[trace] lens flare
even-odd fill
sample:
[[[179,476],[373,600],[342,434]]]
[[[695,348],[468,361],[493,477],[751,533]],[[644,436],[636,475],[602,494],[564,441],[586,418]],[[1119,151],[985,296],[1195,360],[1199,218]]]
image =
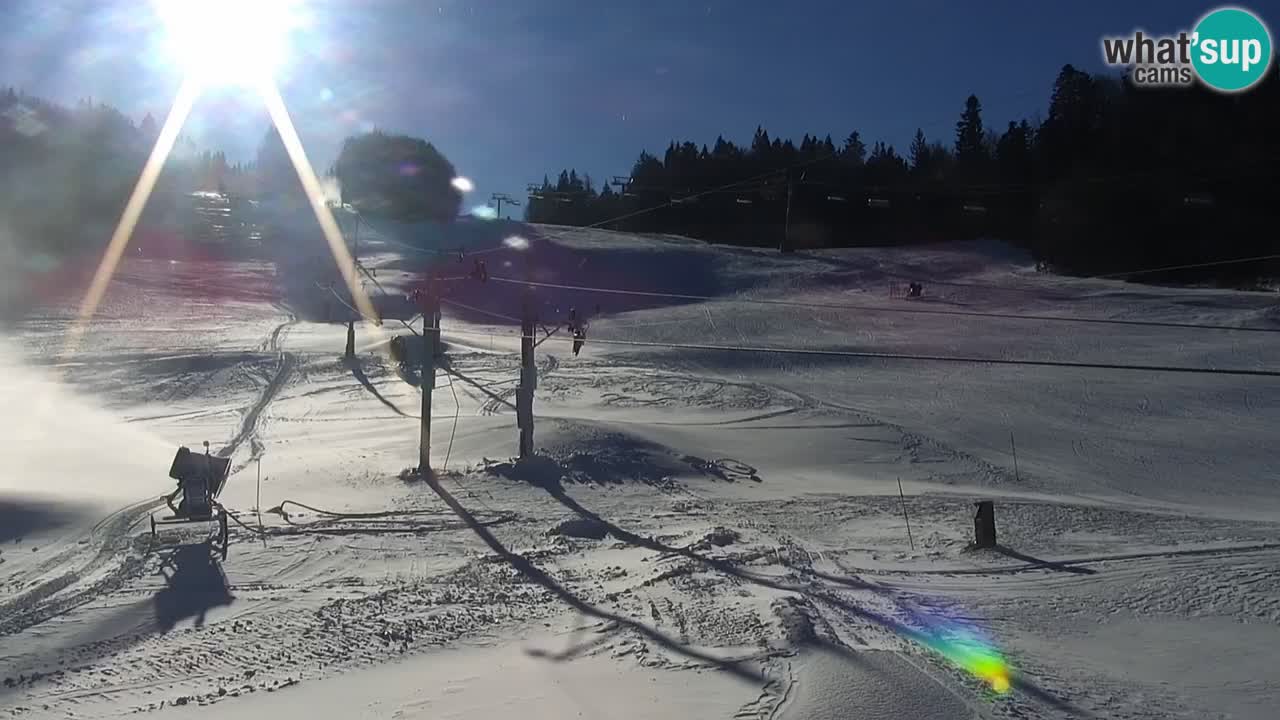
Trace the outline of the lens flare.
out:
[[[64,349],[66,355],[75,350],[90,320],[99,306],[155,185],[165,162],[169,155],[200,91],[198,83],[190,78],[183,82],[160,131],[150,154],[111,237],[80,307],[77,320],[68,333]]]
[[[381,322],[367,294],[361,286],[353,260],[348,250],[343,236],[327,204],[323,188],[310,163],[278,89],[272,82],[264,82],[260,88],[261,95],[267,107],[268,113],[279,132],[282,141],[303,187],[339,270],[359,313],[376,327],[380,326]]]
[[[452,187],[462,193],[471,193],[474,189],[474,185],[471,180],[465,177],[459,176],[452,179],[451,183]]]
[[[493,220],[497,218],[497,213],[494,208],[484,205],[477,205],[470,212],[471,215],[479,219],[488,220]]]
[[[513,235],[504,239],[503,244],[508,247],[517,250],[523,250],[529,248],[529,241],[523,237],[517,235]]]
[[[947,616],[943,611],[932,609],[911,611],[912,624],[916,626],[912,633],[917,640],[955,665],[963,669],[986,683],[998,694],[1005,694],[1010,690],[1012,682],[1012,670],[990,638],[970,620]]]

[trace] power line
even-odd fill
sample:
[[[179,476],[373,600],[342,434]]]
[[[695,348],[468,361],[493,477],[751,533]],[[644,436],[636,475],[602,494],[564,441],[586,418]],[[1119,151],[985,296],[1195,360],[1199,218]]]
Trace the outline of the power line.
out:
[[[1235,264],[1267,260],[1280,259],[1280,254],[1274,254],[1261,256],[1188,264],[1122,272],[1096,275],[1090,277],[1102,279],[1125,277],[1169,271]]]
[[[772,170],[741,180],[670,200],[664,203],[584,226],[588,228],[595,228],[659,210],[667,207],[711,194],[723,191],[772,176],[785,173],[840,156],[840,151],[836,151],[791,165],[787,167]]]
[[[587,342],[609,345],[734,352],[766,353],[930,362],[995,365],[1018,365],[1025,366],[1155,372],[1160,373],[1209,374],[1240,376],[1280,377],[1280,371],[1221,368],[1200,368],[1196,367],[1023,359],[993,358],[906,353],[886,353],[862,351],[799,348],[778,346],[715,345],[710,344],[657,342],[601,339],[595,338]],[[482,333],[465,331],[450,331],[457,334],[486,335]],[[555,339],[571,343],[575,340],[569,336]]]
[[[891,313],[993,318],[1026,321],[1124,325],[1133,326],[1271,333],[1280,332],[1278,328],[1239,327],[1235,326],[1101,318],[1090,318],[1024,314],[918,308],[890,308],[881,306],[732,297],[722,297],[688,294],[627,290],[519,280],[490,275],[490,280],[520,285],[609,294],[700,301],[723,301],[776,306]]]
[[[456,306],[471,311],[488,315],[512,322],[519,323],[521,319],[512,316],[473,306],[451,299],[441,298],[441,302],[450,305]]]
[[[452,424],[452,428],[444,461],[442,467],[442,471],[447,471],[447,467],[451,454],[452,447],[457,428],[460,411],[460,403],[452,380],[452,376],[449,372],[445,374],[449,382],[449,387],[451,391],[455,405],[455,412]]]
[[[368,318],[357,309],[345,301],[336,291],[332,286],[325,286],[317,283],[317,287],[328,290],[338,301],[341,304],[363,320],[370,320],[380,327],[382,320],[376,317],[372,318]]]

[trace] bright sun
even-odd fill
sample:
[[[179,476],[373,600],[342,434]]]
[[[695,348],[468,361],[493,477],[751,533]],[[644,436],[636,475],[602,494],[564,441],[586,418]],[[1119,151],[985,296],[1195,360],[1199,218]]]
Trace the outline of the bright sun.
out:
[[[187,74],[204,84],[256,84],[270,79],[284,59],[294,0],[153,0],[167,31],[167,41],[176,57],[180,59]]]

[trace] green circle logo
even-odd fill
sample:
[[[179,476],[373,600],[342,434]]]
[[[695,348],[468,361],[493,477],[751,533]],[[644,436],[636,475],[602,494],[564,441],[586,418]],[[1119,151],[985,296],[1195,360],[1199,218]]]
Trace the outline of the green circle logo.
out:
[[[1193,31],[1192,63],[1202,81],[1212,88],[1224,92],[1239,92],[1252,86],[1264,76],[1272,61],[1271,37],[1264,23],[1251,12],[1238,8],[1228,7],[1214,10],[1203,17]]]

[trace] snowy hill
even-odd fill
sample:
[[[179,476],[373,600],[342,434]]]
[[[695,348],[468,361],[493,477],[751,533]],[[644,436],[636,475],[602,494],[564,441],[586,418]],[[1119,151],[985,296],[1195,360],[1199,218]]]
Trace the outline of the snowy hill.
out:
[[[1280,637],[1280,452],[1274,440],[1280,389],[1280,366],[1280,319],[1273,294],[1150,287],[1036,274],[1030,259],[996,242],[791,254],[577,228],[475,223],[451,232],[364,222],[359,228],[363,286],[386,322],[356,324],[357,360],[341,359],[350,302],[314,226],[278,220],[271,260],[125,260],[79,352],[61,353],[81,287],[12,326],[3,341],[4,471],[0,486],[0,712],[17,717],[99,717],[136,711],[219,717],[657,717],[848,718],[1270,717],[1280,695],[1267,679]],[[174,447],[206,441],[233,460],[224,503],[235,514],[226,561],[204,551],[200,526],[150,537],[146,519],[174,484],[165,475]],[[447,287],[432,412],[434,484],[403,479],[417,460],[419,394],[415,368],[397,368],[389,353],[391,336],[422,326],[405,294],[424,285],[429,266]],[[536,462],[515,463],[520,300],[528,281],[546,331],[575,311],[588,322],[586,347],[575,357],[563,329],[537,347]],[[974,501],[995,501],[999,547],[971,549]],[[903,297],[907,282],[923,283],[922,297]],[[488,281],[466,277],[483,259]]]

